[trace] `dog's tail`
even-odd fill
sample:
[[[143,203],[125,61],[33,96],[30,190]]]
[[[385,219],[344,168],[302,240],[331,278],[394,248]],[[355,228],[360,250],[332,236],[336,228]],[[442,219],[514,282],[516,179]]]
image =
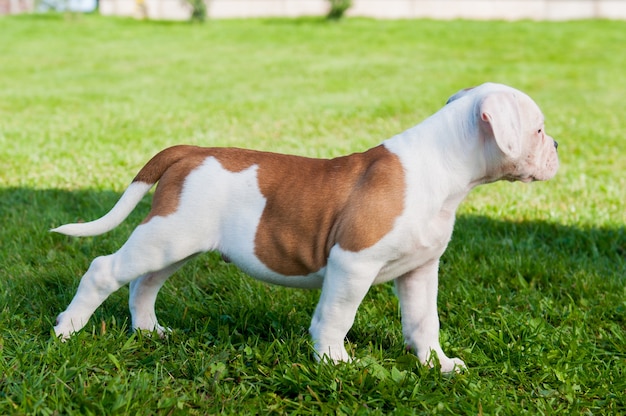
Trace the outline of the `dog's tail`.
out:
[[[50,231],[77,237],[94,236],[105,233],[113,229],[123,222],[142,199],[170,167],[194,150],[194,146],[175,146],[166,149],[154,156],[139,172],[113,208],[106,214],[102,217],[96,220],[88,222],[67,224],[50,230]]]

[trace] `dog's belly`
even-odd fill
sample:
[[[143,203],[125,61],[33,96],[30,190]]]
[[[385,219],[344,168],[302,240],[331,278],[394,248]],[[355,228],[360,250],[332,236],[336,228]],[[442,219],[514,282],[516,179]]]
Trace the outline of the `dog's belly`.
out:
[[[318,289],[322,287],[326,268],[323,268],[318,271],[305,276],[287,276],[274,272],[262,264],[253,254],[247,255],[241,253],[234,255],[233,258],[228,257],[230,261],[251,277],[264,282],[288,287],[308,289]]]

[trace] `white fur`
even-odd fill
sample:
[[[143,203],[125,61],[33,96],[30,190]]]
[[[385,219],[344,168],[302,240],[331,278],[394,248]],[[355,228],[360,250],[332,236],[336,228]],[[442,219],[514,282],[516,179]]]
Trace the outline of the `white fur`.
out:
[[[74,299],[57,320],[55,334],[66,337],[84,326],[93,312],[113,291],[130,282],[130,306],[133,328],[165,332],[155,316],[154,303],[159,289],[168,277],[194,255],[211,250],[218,250],[249,274],[266,282],[304,288],[322,288],[320,299],[311,322],[310,331],[318,358],[326,357],[333,361],[349,361],[350,357],[344,346],[344,339],[353,322],[358,307],[371,285],[395,280],[401,306],[403,331],[407,344],[414,349],[423,363],[433,366],[435,354],[443,372],[458,370],[465,366],[462,360],[445,356],[438,339],[437,290],[439,258],[445,250],[452,233],[456,208],[474,186],[500,179],[519,180],[548,179],[555,174],[558,166],[555,142],[543,132],[543,116],[534,102],[521,92],[499,84],[485,84],[474,89],[463,91],[453,96],[445,107],[421,124],[384,142],[384,146],[399,157],[405,172],[405,192],[404,211],[395,221],[393,228],[375,244],[360,251],[352,252],[335,245],[330,251],[326,266],[308,276],[284,276],[271,270],[254,255],[255,235],[266,201],[259,188],[256,165],[235,174],[223,168],[212,156],[186,177],[178,211],[165,217],[156,217],[138,227],[117,253],[95,259],[81,281]],[[119,224],[146,192],[148,185],[133,183],[110,213],[91,223],[67,225],[53,230],[70,235],[92,235],[106,231]],[[487,133],[492,130],[497,134],[496,140]]]

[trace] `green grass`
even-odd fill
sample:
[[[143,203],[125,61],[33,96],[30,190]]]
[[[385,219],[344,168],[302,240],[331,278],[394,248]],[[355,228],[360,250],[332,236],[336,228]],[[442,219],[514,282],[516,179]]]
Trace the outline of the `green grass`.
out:
[[[534,414],[626,414],[626,143],[624,139],[626,23],[603,21],[537,23],[344,20],[336,25],[313,19],[287,20],[214,21],[199,25],[63,16],[21,16],[0,18],[0,396],[0,414],[253,414],[257,413]],[[462,205],[452,242],[442,260],[439,299],[444,351],[463,358],[471,370],[451,377],[422,367],[403,346],[398,307],[391,284],[373,288],[361,307],[348,341],[359,362],[351,365],[316,365],[306,331],[319,293],[266,286],[251,279],[212,253],[198,258],[169,280],[157,301],[157,314],[175,332],[165,340],[129,333],[126,288],[108,298],[83,331],[64,344],[50,336],[54,318],[71,301],[79,279],[95,256],[115,251],[150,208],[148,197],[122,226],[97,238],[73,239],[48,233],[47,229],[70,221],[94,219],[107,212],[143,163],[161,148],[177,143],[245,147],[324,157],[364,150],[413,125],[437,110],[454,91],[486,81],[504,82],[528,92],[545,111],[548,132],[558,140],[562,167],[552,182],[528,184],[499,183],[476,189]]]

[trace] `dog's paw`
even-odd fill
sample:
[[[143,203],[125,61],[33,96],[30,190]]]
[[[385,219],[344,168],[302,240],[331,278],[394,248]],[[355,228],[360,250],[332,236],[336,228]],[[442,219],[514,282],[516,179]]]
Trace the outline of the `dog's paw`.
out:
[[[71,336],[71,332],[64,331],[64,330],[56,326],[52,329],[54,329],[54,331],[56,338],[58,338],[63,342],[67,341],[70,337]]]
[[[425,365],[431,368],[439,367],[442,373],[459,373],[465,371],[467,367],[462,359],[456,358],[448,358],[441,350],[438,354],[435,350],[431,350],[427,357],[420,357],[420,361]]]
[[[343,344],[339,345],[316,345],[315,347],[316,357],[315,357],[318,362],[327,362],[333,364],[338,364],[342,362],[348,363],[352,362],[352,358],[350,357]]]
[[[439,361],[442,374],[443,373],[460,373],[467,370],[467,366],[461,359],[457,358],[451,358],[445,357],[445,359]]]
[[[63,315],[62,313],[57,317],[54,329],[55,336],[63,341],[68,340],[75,331],[72,325],[68,325],[66,321],[69,320],[63,320]]]
[[[145,336],[151,336],[155,335],[162,339],[167,337],[171,334],[173,330],[171,328],[162,326],[157,324],[152,327],[148,328],[144,327],[134,327],[133,330],[137,332],[141,332]]]
[[[165,327],[157,324],[154,330],[160,338],[165,338],[169,336],[173,331],[171,327]]]

